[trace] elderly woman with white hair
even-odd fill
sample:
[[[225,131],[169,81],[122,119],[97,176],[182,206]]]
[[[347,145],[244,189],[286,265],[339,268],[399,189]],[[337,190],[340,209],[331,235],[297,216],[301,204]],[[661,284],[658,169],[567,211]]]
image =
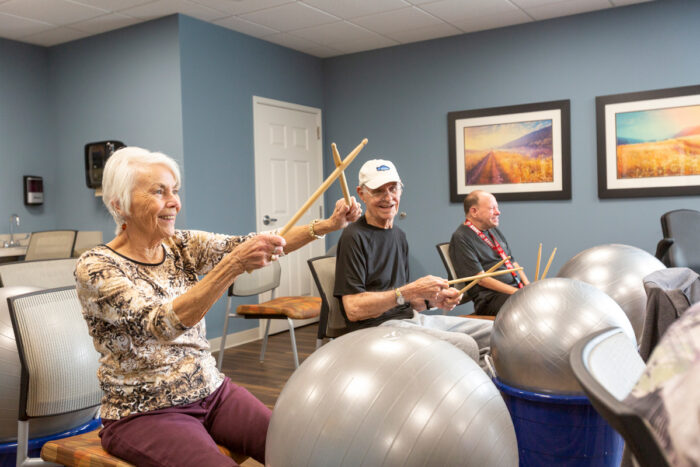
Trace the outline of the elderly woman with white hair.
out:
[[[327,233],[343,228],[361,216],[360,207],[353,199],[351,206],[339,199],[330,218],[291,228],[284,237],[269,233],[232,236],[174,229],[176,217],[181,208],[179,196],[180,174],[177,163],[168,156],[133,146],[116,151],[106,164],[103,175],[103,201],[117,223],[116,237],[107,244],[96,247],[81,255],[76,268],[77,290],[94,344],[101,355],[98,377],[105,393],[100,410],[104,428],[99,432],[104,450],[138,466],[213,466],[236,465],[233,460],[219,452],[216,443],[264,463],[265,439],[271,411],[245,389],[234,384],[218,371],[205,334],[204,315],[239,275],[261,267]]]

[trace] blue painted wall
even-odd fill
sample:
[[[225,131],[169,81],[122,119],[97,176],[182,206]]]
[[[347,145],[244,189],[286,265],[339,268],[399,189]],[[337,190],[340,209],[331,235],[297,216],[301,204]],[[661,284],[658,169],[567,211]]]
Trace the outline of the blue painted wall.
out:
[[[48,106],[48,52],[46,48],[0,39],[0,233],[9,233],[9,217],[14,213],[20,216],[21,223],[19,230],[23,232],[53,228],[56,221],[56,212],[59,202],[57,194],[59,182],[56,172],[57,163],[50,144],[53,134]],[[24,206],[22,175],[35,175],[44,177],[45,203],[41,206]]]
[[[409,215],[396,223],[407,232],[412,254],[411,268],[414,279],[425,274],[445,275],[434,245],[448,239],[464,217],[462,205],[449,203],[447,128],[447,112],[566,99],[571,99],[572,201],[501,202],[501,225],[519,262],[533,275],[539,241],[547,257],[554,246],[559,248],[549,274],[553,276],[566,261],[583,249],[606,243],[626,243],[654,253],[656,243],[661,237],[659,217],[668,210],[679,208],[700,209],[697,197],[598,200],[597,193],[597,155],[595,117],[595,96],[699,84],[700,62],[696,57],[700,36],[700,1],[665,1],[644,4],[328,59],[324,61],[324,102],[326,147],[334,140],[347,152],[365,136],[370,141],[348,172],[349,181],[356,186],[360,164],[379,155],[395,161],[406,187],[400,208]],[[341,194],[336,186],[327,195],[327,201]],[[460,312],[466,312],[471,305],[465,305]]]
[[[244,234],[255,230],[253,118],[252,96],[276,99],[319,108],[322,106],[322,72],[320,59],[181,15],[179,31],[181,58],[182,97],[185,161],[185,187],[188,195],[182,211],[188,213],[189,228],[233,234]],[[224,300],[220,300],[207,315],[208,333],[210,337],[220,337],[225,307]],[[229,327],[229,332],[258,326],[256,320],[232,320]],[[255,302],[254,298],[236,299],[234,305]]]
[[[114,237],[114,222],[99,198],[86,186],[84,166],[84,145],[89,142],[116,139],[128,144],[164,152],[182,163],[183,159],[180,66],[177,15],[166,18],[49,48],[49,88],[51,115],[51,125],[55,130],[55,136],[50,142],[53,156],[57,160],[56,177],[61,181],[58,193],[59,204],[54,228],[72,228],[82,230],[102,230],[105,243]],[[178,219],[178,226],[186,225],[184,212]]]

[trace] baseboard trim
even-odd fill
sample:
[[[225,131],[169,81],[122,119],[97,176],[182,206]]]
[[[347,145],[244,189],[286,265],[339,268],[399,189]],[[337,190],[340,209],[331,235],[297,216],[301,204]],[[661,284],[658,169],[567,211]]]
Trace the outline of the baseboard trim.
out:
[[[249,329],[233,333],[227,335],[226,340],[226,349],[234,347],[261,339],[259,327]],[[220,349],[221,341],[221,337],[209,339],[210,347],[212,352],[218,352]]]

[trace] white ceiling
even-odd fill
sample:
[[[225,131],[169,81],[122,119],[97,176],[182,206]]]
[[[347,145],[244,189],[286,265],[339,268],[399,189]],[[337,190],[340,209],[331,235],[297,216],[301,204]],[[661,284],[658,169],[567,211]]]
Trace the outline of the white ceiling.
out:
[[[319,57],[328,57],[472,32],[645,2],[651,0],[304,0],[300,1],[288,0],[0,0],[0,37],[43,46],[51,46],[176,13],[180,13],[274,43]]]

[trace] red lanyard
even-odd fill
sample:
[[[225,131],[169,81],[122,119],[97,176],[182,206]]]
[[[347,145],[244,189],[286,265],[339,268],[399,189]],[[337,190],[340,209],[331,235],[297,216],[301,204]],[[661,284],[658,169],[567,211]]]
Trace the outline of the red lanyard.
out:
[[[501,258],[505,260],[504,264],[507,269],[514,269],[514,268],[511,262],[501,246],[492,234],[489,231],[490,239],[479,229],[475,226],[467,219],[464,224],[477,234],[484,242],[498,254]],[[511,274],[515,278],[518,288],[523,288],[524,286],[520,280],[516,272],[512,270]]]

